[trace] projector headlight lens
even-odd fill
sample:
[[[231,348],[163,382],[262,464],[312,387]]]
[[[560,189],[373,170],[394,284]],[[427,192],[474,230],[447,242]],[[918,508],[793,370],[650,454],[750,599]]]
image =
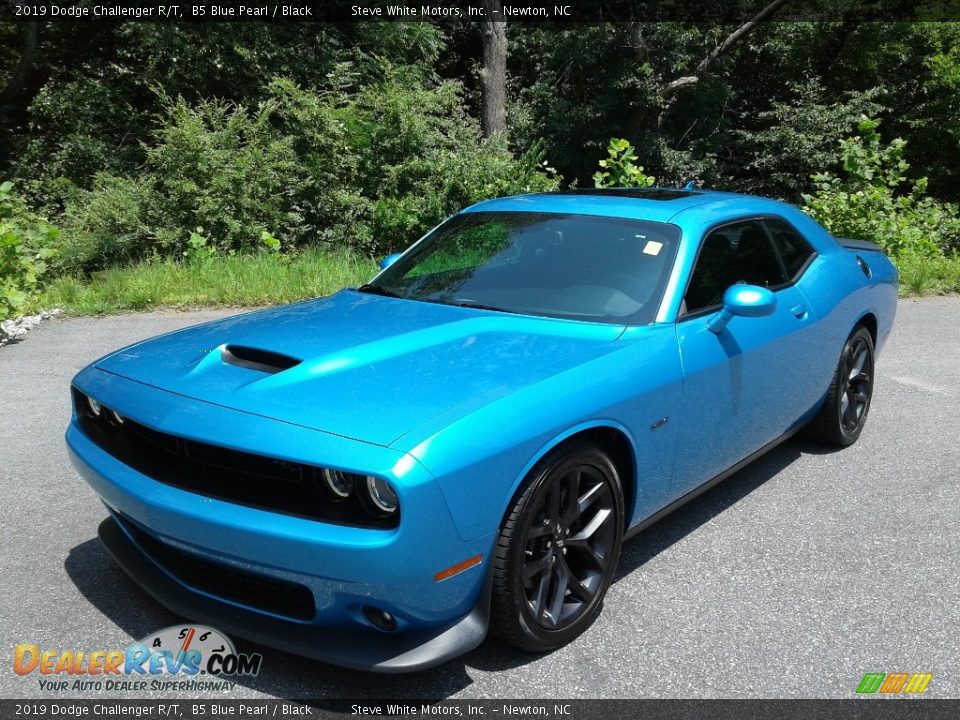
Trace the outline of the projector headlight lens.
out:
[[[355,485],[355,476],[338,470],[323,468],[321,471],[321,475],[324,485],[337,500],[343,500],[349,497],[353,490]]]
[[[102,411],[102,406],[98,401],[91,397],[87,396],[87,403],[90,410],[94,417],[100,418]]]
[[[390,485],[385,481],[379,478],[368,476],[366,479],[367,491],[371,502],[377,511],[387,514],[392,514],[398,509],[398,499],[396,494]]]

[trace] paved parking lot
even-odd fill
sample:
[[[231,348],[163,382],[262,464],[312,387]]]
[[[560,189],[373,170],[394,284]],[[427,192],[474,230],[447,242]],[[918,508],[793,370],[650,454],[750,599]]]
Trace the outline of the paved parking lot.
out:
[[[901,302],[894,335],[880,360],[872,414],[860,442],[845,451],[827,453],[798,439],[787,443],[625,545],[619,576],[594,627],[573,644],[545,657],[528,656],[489,642],[460,659],[412,676],[375,676],[343,670],[240,641],[241,650],[263,652],[262,673],[225,697],[357,698],[752,697],[851,697],[864,672],[933,672],[928,696],[960,696],[960,297]],[[69,464],[61,437],[69,415],[68,386],[71,376],[89,361],[125,343],[222,315],[226,310],[185,313],[168,312],[46,322],[20,343],[0,348],[0,646],[0,698],[51,696],[39,689],[35,674],[24,679],[12,673],[13,646],[29,641],[45,649],[118,649],[178,620],[130,582],[102,551],[95,534],[105,510]]]

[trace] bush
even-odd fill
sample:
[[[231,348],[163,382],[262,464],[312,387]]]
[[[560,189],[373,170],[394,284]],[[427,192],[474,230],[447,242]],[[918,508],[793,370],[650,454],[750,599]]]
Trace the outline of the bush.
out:
[[[90,190],[80,192],[67,201],[63,219],[64,243],[58,265],[60,270],[66,272],[99,269],[115,264],[120,264],[159,250],[150,214],[154,199],[154,191],[150,178],[125,178],[101,173],[96,177]]]
[[[864,120],[858,126],[859,135],[840,142],[840,158],[845,176],[841,178],[832,174],[820,174],[813,177],[815,193],[803,195],[804,210],[837,236],[865,239],[876,242],[893,257],[907,253],[916,256],[938,257],[960,249],[960,215],[955,205],[939,202],[926,195],[927,181],[925,177],[912,182],[906,175],[909,165],[903,158],[905,142],[899,138],[884,146],[877,130],[880,121]]]
[[[278,79],[270,85],[270,97],[254,110],[221,101],[203,101],[191,106],[182,99],[168,102],[139,176],[98,175],[89,190],[76,189],[66,198],[63,270],[87,272],[156,255],[178,257],[197,254],[192,228],[203,227],[204,253],[247,252],[268,247],[293,249],[316,239],[374,256],[401,249],[450,214],[469,204],[491,197],[556,188],[558,180],[545,172],[539,147],[515,158],[502,138],[483,140],[478,122],[466,114],[461,85],[450,82],[431,87],[399,70],[386,69],[382,80],[351,93],[339,89],[318,93],[303,90],[291,81]]]
[[[215,248],[242,251],[257,247],[264,231],[276,232],[294,243],[307,231],[297,201],[307,181],[305,170],[294,151],[291,138],[279,134],[270,124],[275,105],[267,101],[254,111],[222,101],[203,101],[192,107],[180,99],[168,105],[162,124],[156,133],[156,145],[147,149],[146,168],[154,180],[155,224],[174,231],[202,226]],[[184,234],[173,232],[169,236],[186,239]]]
[[[0,186],[0,319],[5,319],[22,313],[42,288],[42,283],[48,268],[48,261],[56,255],[56,246],[59,230],[30,211],[22,200],[12,192],[12,182],[3,182]]]
[[[132,129],[141,130],[145,115],[131,105],[131,98],[100,77],[81,78],[57,81],[44,85],[30,105],[31,131],[24,140],[23,152],[17,161],[15,172],[18,177],[35,180],[41,189],[56,178],[64,178],[81,187],[87,188],[98,173],[120,173],[143,162],[142,150]]]
[[[67,201],[65,212],[65,249],[62,266],[65,271],[91,271],[156,255],[179,256],[188,250],[193,228],[204,227],[210,253],[259,249],[264,232],[295,242],[307,232],[297,200],[305,185],[305,171],[295,153],[290,138],[278,134],[269,121],[275,105],[267,103],[254,111],[219,101],[204,101],[192,108],[180,99],[169,102],[155,135],[157,144],[147,148],[144,172],[136,178],[99,174],[90,190],[77,193]]]
[[[544,171],[539,145],[517,158],[511,154],[503,138],[483,140],[478,121],[465,112],[462,85],[448,82],[426,87],[404,69],[387,68],[383,79],[352,94],[336,91],[318,94],[301,89],[289,81],[275,81],[273,91],[284,132],[292,138],[311,179],[303,204],[322,239],[375,255],[405,248],[411,241],[450,214],[470,204],[497,196],[554,189],[559,182]]]
[[[645,174],[643,166],[636,165],[637,157],[634,146],[624,139],[611,138],[607,147],[608,157],[599,161],[600,168],[593,177],[596,188],[615,187],[649,187],[654,185],[656,179]]]
[[[816,77],[789,85],[789,97],[781,100],[773,99],[770,109],[759,112],[754,119],[761,127],[754,129],[738,129],[731,132],[738,144],[732,151],[735,157],[750,158],[745,164],[745,177],[733,184],[739,191],[783,197],[792,201],[808,188],[809,177],[836,162],[837,144],[862,117],[875,115],[885,109],[878,101],[882,94],[879,88],[845,93],[838,97],[828,92]]]

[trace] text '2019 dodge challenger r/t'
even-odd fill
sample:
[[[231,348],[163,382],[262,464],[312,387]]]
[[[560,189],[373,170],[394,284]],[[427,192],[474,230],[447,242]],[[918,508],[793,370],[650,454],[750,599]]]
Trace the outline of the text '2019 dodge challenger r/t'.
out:
[[[269,645],[349,667],[394,672],[426,668],[468,651],[491,634],[526,651],[550,651],[580,635],[596,616],[615,572],[622,541],[802,428],[833,446],[856,442],[870,409],[876,355],[889,335],[896,309],[897,275],[887,257],[869,242],[836,239],[806,215],[783,203],[718,191],[654,189],[573,191],[489,200],[457,213],[398,256],[387,258],[371,283],[332,296],[202,324],[127,347],[92,363],[72,381],[74,412],[66,436],[74,464],[109,509],[99,533],[110,554],[137,583],[178,614]]]

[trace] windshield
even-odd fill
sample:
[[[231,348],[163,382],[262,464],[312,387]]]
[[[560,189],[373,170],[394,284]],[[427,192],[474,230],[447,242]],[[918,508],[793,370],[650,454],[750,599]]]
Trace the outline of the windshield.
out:
[[[653,322],[672,265],[680,235],[679,227],[663,223],[588,215],[514,212],[477,213],[455,215],[361,290],[415,300],[533,315],[622,324],[644,324]]]

